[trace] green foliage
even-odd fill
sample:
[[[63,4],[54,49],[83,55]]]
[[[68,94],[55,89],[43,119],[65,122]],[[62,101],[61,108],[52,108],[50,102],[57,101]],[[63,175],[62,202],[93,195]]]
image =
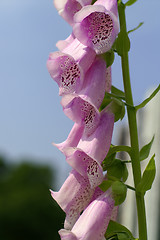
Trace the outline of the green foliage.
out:
[[[111,50],[109,51],[104,54],[103,55],[104,60],[105,59],[107,66],[108,67],[112,65],[114,61],[114,52],[115,51]]]
[[[115,122],[119,120],[120,119],[122,120],[125,114],[125,104],[119,99],[113,96],[111,95],[113,94],[107,93],[106,93],[102,103],[100,107],[100,111],[101,111],[107,106],[108,106],[108,110],[109,110],[113,113],[114,113],[115,118]]]
[[[124,226],[116,222],[112,221],[111,220],[108,226],[107,230],[105,234],[105,238],[108,240],[114,239],[117,240],[128,240],[126,239],[130,240],[134,240],[134,238],[131,232]]]
[[[107,169],[107,174],[108,176],[112,176],[118,179],[123,181],[124,183],[127,180],[128,176],[128,171],[125,163],[122,161],[118,159],[114,159],[113,163],[111,164],[113,165],[108,166]]]
[[[119,181],[114,181],[111,186],[112,187],[112,191],[115,202],[115,206],[117,206],[124,202],[126,198],[127,190],[127,188],[125,184]]]
[[[64,222],[64,213],[57,204],[51,197],[49,189],[53,187],[53,171],[46,166],[39,166],[27,163],[23,163],[19,165],[14,166],[5,163],[3,158],[3,165],[1,160],[0,163],[0,173],[4,172],[0,176],[0,190],[1,188],[0,197],[0,233],[1,239],[10,240],[26,240],[30,239],[49,240],[53,239],[57,240],[60,239],[58,234],[58,230],[63,227],[62,223]]]
[[[159,91],[160,89],[160,83],[159,86],[155,89],[151,95],[140,104],[135,107],[136,110],[140,109],[146,106],[146,104],[152,100]]]
[[[119,152],[127,152],[130,156],[131,152],[131,147],[123,145],[115,146],[116,145],[111,145],[108,153],[105,159],[106,159],[107,162],[108,157],[109,157],[113,154]]]
[[[125,100],[125,93],[121,90],[112,85],[111,89],[111,93],[115,96],[113,97],[119,98]]]
[[[129,52],[130,48],[130,41],[128,35],[125,30],[123,32],[123,28],[119,33],[115,43],[116,49],[117,52],[119,56],[122,56],[125,52]]]
[[[128,31],[128,34],[135,31],[141,27],[144,23],[145,22],[140,22],[138,26],[133,29]]]
[[[146,143],[145,147],[144,145],[140,151],[140,161],[141,161],[147,158],[149,155],[152,145],[152,144],[154,140],[154,135],[152,139],[147,145]]]
[[[137,187],[137,192],[144,194],[147,190],[151,189],[153,181],[154,181],[155,176],[156,172],[155,161],[154,156],[155,158],[155,153],[150,160],[142,176],[142,178],[140,182]]]
[[[128,0],[125,4],[125,6],[130,6],[134,4],[134,3],[138,1],[136,0]]]

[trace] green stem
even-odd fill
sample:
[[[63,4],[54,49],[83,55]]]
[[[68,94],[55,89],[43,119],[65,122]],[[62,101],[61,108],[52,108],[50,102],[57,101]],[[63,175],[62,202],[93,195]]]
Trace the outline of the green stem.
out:
[[[130,135],[131,147],[132,149],[131,156],[133,175],[135,188],[136,188],[141,179],[141,169],[139,155],[139,151],[138,132],[137,127],[136,112],[135,108],[130,108],[132,107],[127,106],[127,110],[129,126]],[[123,80],[125,95],[126,103],[129,105],[134,106],[133,101],[131,86],[130,79],[129,67],[128,52],[124,50],[121,56],[122,72],[123,76]],[[144,196],[141,194],[136,193],[136,199],[138,218],[139,236],[139,240],[147,240],[147,231],[146,220],[145,207]],[[125,5],[121,2],[118,7],[119,13],[120,26],[120,30],[123,30],[124,33],[127,34],[126,22],[125,13]]]

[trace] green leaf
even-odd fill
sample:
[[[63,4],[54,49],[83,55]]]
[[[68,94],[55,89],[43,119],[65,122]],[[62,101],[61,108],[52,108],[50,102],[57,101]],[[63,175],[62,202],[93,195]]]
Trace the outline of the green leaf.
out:
[[[116,178],[125,182],[127,180],[128,176],[128,171],[125,163],[122,163],[124,162],[118,159],[114,159],[114,160],[110,166],[106,167],[108,177],[109,176],[111,176],[116,177]]]
[[[120,119],[122,120],[124,118],[125,112],[125,105],[121,100],[114,98],[112,98],[112,100],[110,104],[109,105],[110,112],[111,110],[114,114],[114,120],[115,122],[119,120]]]
[[[119,236],[116,234],[119,234],[120,237],[120,234],[123,234],[131,240],[134,240],[134,238],[131,232],[124,226],[116,222],[111,220],[109,223],[107,230],[105,234],[106,239],[110,239],[112,236],[117,235],[117,238]],[[122,238],[120,239],[122,240]]]
[[[140,22],[138,26],[133,29],[128,31],[128,34],[135,31],[141,27],[144,23],[145,22]]]
[[[110,167],[114,161],[116,154],[116,152],[107,157],[106,155],[106,157],[102,163],[103,171],[105,171],[109,168],[107,167]]]
[[[130,41],[127,33],[122,29],[121,29],[120,33],[118,34],[118,38],[117,36],[115,47],[116,45],[116,50],[119,56],[122,56],[124,53],[129,51],[130,49]]]
[[[125,4],[125,6],[130,6],[134,4],[137,0],[128,0]]]
[[[112,180],[104,180],[99,186],[102,191],[104,192],[108,190],[109,188],[109,186],[110,188],[113,182]]]
[[[111,186],[112,188],[112,194],[115,202],[115,206],[117,206],[124,202],[126,198],[127,190],[127,188],[125,184],[120,181],[114,181]]]
[[[155,153],[150,160],[144,172],[141,180],[137,187],[136,191],[144,194],[147,190],[151,189],[153,181],[154,181],[155,176],[156,172],[155,161],[154,156],[155,158]]]
[[[122,152],[127,152],[130,156],[131,152],[131,147],[122,145],[116,146],[112,145],[110,148],[108,153],[106,157],[108,157],[112,155],[113,153]]]
[[[114,52],[115,51],[111,50],[102,55],[106,62],[107,66],[107,68],[113,64],[114,60]]]
[[[141,161],[147,158],[149,155],[152,144],[154,140],[154,135],[152,139],[150,142],[144,146],[142,148],[140,151],[140,161]]]
[[[113,114],[114,112],[114,120],[115,122],[119,120],[120,119],[122,120],[125,114],[125,105],[122,100],[115,98],[117,97],[112,97],[112,94],[108,93],[106,93],[103,100],[99,110],[101,111],[107,106],[108,106],[108,110],[110,110]]]
[[[125,99],[125,93],[119,89],[112,85],[111,90],[112,95],[113,94],[119,98],[123,99],[124,101]]]
[[[160,83],[159,86],[155,89],[151,95],[140,104],[135,107],[136,111],[137,110],[146,106],[147,103],[152,100],[153,97],[159,92],[160,88]]]

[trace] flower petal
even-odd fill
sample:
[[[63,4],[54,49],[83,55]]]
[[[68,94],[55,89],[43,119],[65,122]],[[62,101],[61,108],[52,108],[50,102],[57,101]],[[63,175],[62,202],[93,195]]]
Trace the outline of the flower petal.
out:
[[[58,144],[53,143],[53,145],[57,147],[59,150],[63,152],[64,149],[70,147],[75,147],[79,144],[78,143],[82,136],[84,130],[84,126],[76,123],[73,126],[73,127],[69,134],[67,139],[63,142]]]
[[[73,170],[72,170],[69,176],[64,183],[61,188],[58,192],[55,192],[51,191],[51,195],[60,206],[66,214],[66,220],[65,218],[64,228],[67,229],[71,229],[78,218],[80,214],[85,208],[88,204],[94,192],[94,189],[91,189],[90,186],[88,179],[85,178],[80,175],[77,171]]]
[[[88,102],[82,99],[81,97],[72,95],[65,95],[62,99],[61,103],[63,107],[63,110],[66,116],[70,118],[73,121],[84,126],[85,127],[84,131],[87,136],[91,135],[96,129],[98,125],[100,119],[100,115],[98,109],[94,106]]]
[[[75,39],[69,44],[67,44],[67,47],[63,49],[63,52],[57,52],[51,53],[47,62],[47,67],[49,72],[51,76],[57,83],[59,87],[59,93],[60,95],[77,92],[81,89],[83,81],[84,75],[88,69],[89,69],[95,58],[95,52],[82,44],[76,39]],[[61,46],[62,48],[65,46]]]
[[[89,137],[84,134],[83,135],[77,146],[77,148],[79,148],[83,150],[87,155],[94,159],[101,164],[108,152],[110,147],[112,137],[114,122],[114,114],[109,111],[108,112],[107,106],[101,113],[101,117],[98,125],[96,129],[93,134],[89,136]]]
[[[77,240],[77,236],[76,238],[75,234],[72,233],[72,232],[65,229],[62,229],[58,232],[61,238],[61,240]]]
[[[113,12],[115,16],[118,17],[118,13],[117,0],[98,0],[93,4],[96,5],[100,5],[104,6],[107,10],[112,12],[112,14]]]
[[[58,11],[59,15],[63,17],[65,21],[66,20],[71,26],[73,23],[73,18],[76,12],[78,12],[82,7],[82,6],[78,1],[74,0],[64,0],[66,1],[60,0],[54,0],[54,4],[56,8]]]
[[[62,51],[70,45],[75,39],[75,37],[73,33],[70,35],[69,34],[69,38],[68,36],[65,40],[60,40],[56,43],[56,47],[61,51]]]
[[[72,148],[73,149],[69,148],[64,150],[64,154],[66,155],[66,160],[70,165],[73,168],[83,176],[83,177],[88,178],[92,189],[93,188],[94,188],[101,184],[103,180],[103,171],[101,165],[95,160],[91,158],[85,153],[80,149]]]
[[[104,59],[100,57],[96,57],[92,65],[87,72],[85,76],[83,87],[81,91],[80,91],[78,95],[85,100],[96,106],[98,108],[99,108],[103,100],[105,93],[106,77],[107,72],[106,67],[106,63]]]
[[[106,92],[110,92],[111,91],[112,81],[111,70],[111,66],[109,66],[106,71],[106,85],[105,90]]]
[[[93,48],[96,52],[97,54],[101,54],[110,50],[114,42],[119,30],[119,27],[118,20],[114,13],[106,9],[104,6],[100,5],[89,5],[91,6],[86,6],[81,9],[80,11],[75,14],[74,19],[75,23],[73,26],[73,32],[75,36],[80,42],[89,47]]]
[[[91,203],[85,210],[79,218],[75,224],[72,229],[72,233],[75,234],[78,240],[102,240],[106,231],[108,225],[111,218],[112,211],[114,206],[114,201],[112,198],[112,194],[110,193],[110,189],[104,193],[99,197],[92,202]]]

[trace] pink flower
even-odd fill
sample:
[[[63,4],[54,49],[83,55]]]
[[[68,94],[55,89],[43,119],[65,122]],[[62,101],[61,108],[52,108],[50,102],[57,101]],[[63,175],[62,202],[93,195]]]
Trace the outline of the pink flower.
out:
[[[90,4],[91,4],[92,0],[54,0],[54,4],[56,8],[58,11],[59,15],[61,15],[71,26],[73,23],[73,18],[75,13],[79,11],[82,7],[83,6]]]
[[[66,156],[66,160],[70,165],[70,166],[78,172],[84,177],[88,179],[92,189],[93,188],[94,188],[100,184],[103,180],[103,171],[101,165],[102,162],[107,154],[108,151],[111,143],[113,129],[114,121],[114,115],[106,110],[105,108],[104,111],[101,112],[100,119],[99,123],[95,131],[88,137],[84,132],[83,134],[77,146],[78,147],[70,147],[62,149],[61,149],[65,155]]]
[[[110,190],[108,190],[93,201],[92,201],[79,218],[73,227],[71,231],[70,231],[63,229],[59,231],[60,237],[61,235],[61,240],[102,240],[104,239],[104,235],[112,215],[112,213],[114,206],[114,201],[111,194]]]
[[[71,229],[83,210],[87,207],[94,192],[94,189],[91,189],[90,186],[89,182],[86,178],[82,177],[79,173],[74,170],[72,170],[68,177],[58,192],[51,191],[51,195],[63,210],[66,214],[66,220],[65,218],[64,228],[67,229]]]
[[[119,27],[117,15],[118,12],[117,7],[117,0],[97,0],[94,5],[89,5],[84,7],[79,11],[75,14],[74,19],[75,24],[73,26],[73,32],[75,36],[80,42],[89,47],[93,48],[96,52],[97,54],[101,54],[106,52],[110,50],[112,46],[119,31]]]
[[[100,118],[100,114],[98,110],[101,104],[105,94],[106,82],[106,65],[105,61],[101,58],[96,57],[92,65],[86,74],[84,81],[83,86],[81,90],[78,94],[68,94],[63,96],[61,103],[63,107],[64,112],[69,118],[75,122],[79,123],[80,125],[84,125],[85,129],[84,130],[86,135],[91,135],[95,130],[99,122]]]
[[[71,38],[71,43],[67,42],[67,47],[62,46],[60,47],[64,47],[63,51],[64,52],[54,52],[49,55],[49,58],[47,62],[47,67],[49,72],[51,76],[57,83],[59,87],[59,93],[60,95],[77,92],[81,89],[83,82],[84,76],[85,74],[92,64],[95,58],[95,53],[92,49],[87,47],[80,43],[77,39],[72,40],[74,39]]]

